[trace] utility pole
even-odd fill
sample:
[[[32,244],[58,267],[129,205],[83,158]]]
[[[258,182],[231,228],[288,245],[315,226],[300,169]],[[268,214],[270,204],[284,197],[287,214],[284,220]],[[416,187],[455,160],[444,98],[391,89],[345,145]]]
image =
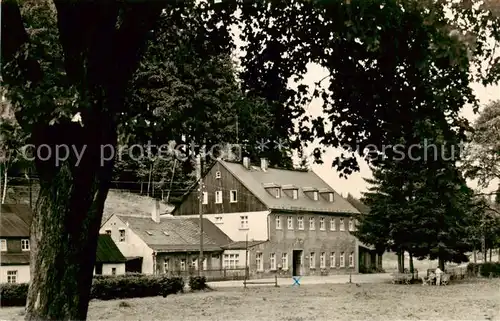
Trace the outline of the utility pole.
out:
[[[199,214],[200,224],[199,222],[200,228],[200,251],[198,261],[198,275],[200,276],[202,275],[203,265],[203,193],[204,189],[202,177],[201,155],[197,155],[197,173],[199,197]]]

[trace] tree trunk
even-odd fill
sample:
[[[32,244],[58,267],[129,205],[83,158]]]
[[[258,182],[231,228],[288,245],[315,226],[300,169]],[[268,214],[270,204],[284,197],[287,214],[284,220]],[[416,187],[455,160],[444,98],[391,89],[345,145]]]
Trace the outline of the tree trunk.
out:
[[[477,251],[474,246],[473,255],[473,260],[476,265],[477,262]]]
[[[499,262],[500,264],[500,246],[497,250],[497,262]]]
[[[402,265],[402,258],[401,251],[399,251],[397,252],[398,262],[398,272],[401,273],[402,273],[403,270]]]
[[[443,271],[444,271],[445,261],[442,257],[443,256],[439,256],[438,261],[438,267]]]
[[[489,262],[492,262],[492,248],[490,248],[489,251]]]
[[[377,256],[377,265],[378,269],[383,269],[383,253],[379,253]]]
[[[413,277],[414,270],[413,257],[412,252],[409,252],[409,268],[411,275],[412,273],[412,279]]]
[[[76,146],[76,150],[83,151],[80,161],[74,157],[56,166],[56,160],[53,156],[48,161],[35,160],[40,180],[40,193],[34,209],[34,215],[31,227],[31,249],[30,270],[31,278],[27,301],[25,320],[86,320],[94,268],[98,235],[105,201],[110,185],[114,160],[103,160],[101,153],[101,145],[116,146],[116,131],[109,118],[99,115],[87,120],[84,128],[74,123],[45,127],[34,132],[33,139],[36,147],[47,143],[54,151],[56,145]]]
[[[4,177],[2,197],[1,204],[4,204],[5,202],[7,190],[8,176],[8,170],[7,165],[4,165],[4,172],[3,170]]]

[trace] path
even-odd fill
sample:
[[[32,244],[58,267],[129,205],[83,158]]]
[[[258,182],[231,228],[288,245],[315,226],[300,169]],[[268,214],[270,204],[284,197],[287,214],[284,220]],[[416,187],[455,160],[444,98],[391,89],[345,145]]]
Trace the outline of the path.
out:
[[[344,284],[349,282],[349,275],[332,275],[328,276],[302,276],[299,282],[300,285],[323,284]],[[378,274],[352,274],[351,279],[352,283],[383,283],[388,282],[392,279],[390,273],[382,273]],[[208,285],[213,288],[236,287],[243,287],[243,280],[237,281],[230,281],[208,282]],[[291,278],[278,278],[278,285],[283,286],[292,286],[295,281]],[[250,286],[274,286],[274,278],[267,279],[258,279],[258,281],[268,281],[273,283],[271,284],[247,285]]]

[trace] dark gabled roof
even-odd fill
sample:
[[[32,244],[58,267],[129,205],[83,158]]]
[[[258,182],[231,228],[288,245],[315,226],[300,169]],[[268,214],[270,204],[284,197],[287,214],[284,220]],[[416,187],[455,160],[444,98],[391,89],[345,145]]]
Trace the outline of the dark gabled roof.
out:
[[[0,237],[29,237],[30,233],[30,227],[33,214],[29,206],[24,204],[2,204],[0,207]]]
[[[17,253],[1,252],[0,255],[0,265],[29,265],[30,259],[30,253],[31,252],[28,251],[24,252],[15,252]]]
[[[99,235],[96,256],[96,263],[121,263],[126,262],[126,259],[120,251],[109,235],[101,234],[103,235]]]
[[[265,172],[259,166],[252,166],[248,169],[239,163],[220,160],[217,161],[223,166],[236,178],[256,197],[271,210],[282,210],[303,211],[333,213],[348,213],[359,214],[359,211],[333,189],[315,173],[312,171],[290,170],[273,168],[267,168]],[[298,187],[298,199],[293,199],[285,195],[278,198],[268,192],[265,187],[272,183],[278,186],[287,186],[294,185]],[[304,193],[305,190],[312,190],[325,192],[330,190],[334,195],[334,201],[332,202],[325,198],[321,197],[316,201]]]
[[[370,210],[370,208],[363,203],[358,199],[354,197],[350,194],[348,194],[346,199],[353,206],[361,213],[366,214],[368,214]]]
[[[200,233],[199,218],[168,217],[161,217],[159,223],[155,222],[149,217],[136,217],[120,215],[115,215],[126,224],[151,248],[158,252],[177,252],[194,251],[199,250],[200,238]],[[203,219],[203,238],[205,251],[222,251],[221,246],[233,241],[213,223],[207,219]]]
[[[246,241],[237,241],[225,245],[221,247],[225,250],[239,250],[246,249],[247,243]],[[267,240],[259,241],[254,241],[256,240],[252,241],[248,241],[248,247],[250,248],[263,243],[268,242]]]

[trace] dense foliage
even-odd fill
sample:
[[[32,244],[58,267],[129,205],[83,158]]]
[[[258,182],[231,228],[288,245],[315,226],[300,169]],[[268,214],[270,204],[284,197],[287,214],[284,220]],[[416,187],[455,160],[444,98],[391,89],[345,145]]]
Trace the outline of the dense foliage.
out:
[[[139,275],[121,275],[123,276],[96,277],[92,284],[91,299],[105,300],[159,296],[165,297],[172,294],[176,294],[184,291],[184,282],[182,278],[173,278]],[[2,284],[0,287],[0,302],[1,306],[22,306],[26,305],[26,301],[29,283],[22,284],[16,283],[14,284]]]

